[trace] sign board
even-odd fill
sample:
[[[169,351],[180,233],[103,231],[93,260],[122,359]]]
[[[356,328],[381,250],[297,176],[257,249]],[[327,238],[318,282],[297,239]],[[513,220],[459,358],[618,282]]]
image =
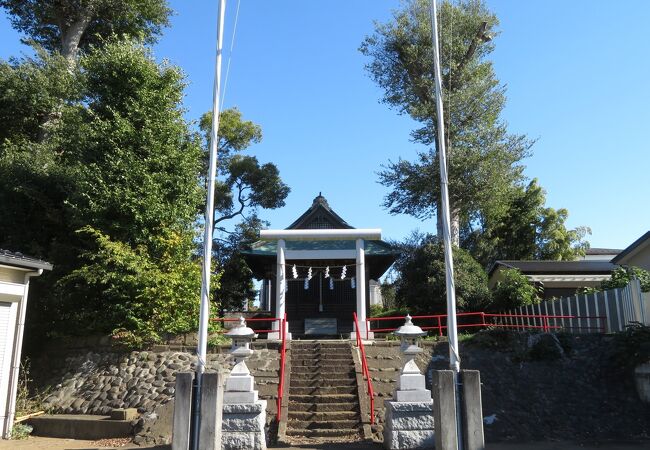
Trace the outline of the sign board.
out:
[[[335,318],[305,318],[304,321],[304,325],[305,335],[334,335],[338,334],[337,319]]]

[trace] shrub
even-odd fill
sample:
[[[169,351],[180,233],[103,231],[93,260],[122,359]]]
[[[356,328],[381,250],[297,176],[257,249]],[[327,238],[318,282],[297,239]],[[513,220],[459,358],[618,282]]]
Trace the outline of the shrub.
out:
[[[602,281],[600,286],[602,290],[612,289],[625,287],[634,277],[640,280],[642,292],[650,292],[650,272],[638,267],[632,266],[630,267],[619,267],[613,271],[610,279]]]
[[[529,282],[528,278],[517,269],[508,269],[503,271],[503,279],[498,282],[493,291],[490,309],[496,311],[501,311],[538,303],[540,300],[537,289]]]
[[[446,309],[446,273],[443,248],[442,242],[436,237],[428,235],[409,245],[402,248],[402,256],[396,265],[400,275],[396,283],[396,303],[402,308],[408,308],[411,312],[436,313],[444,313]],[[489,303],[490,295],[487,283],[487,275],[478,262],[466,251],[460,248],[453,249],[455,283],[457,308],[461,311],[480,311]]]

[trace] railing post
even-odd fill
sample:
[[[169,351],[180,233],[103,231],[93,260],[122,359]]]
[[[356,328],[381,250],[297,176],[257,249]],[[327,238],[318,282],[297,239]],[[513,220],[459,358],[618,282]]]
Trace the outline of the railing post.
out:
[[[443,336],[441,320],[441,316],[437,316],[438,326],[439,336],[441,337]]]
[[[549,316],[545,315],[543,317],[543,330],[548,333],[550,330],[549,331],[548,317]]]
[[[484,312],[481,312],[482,326],[482,327],[486,327],[485,314]]]

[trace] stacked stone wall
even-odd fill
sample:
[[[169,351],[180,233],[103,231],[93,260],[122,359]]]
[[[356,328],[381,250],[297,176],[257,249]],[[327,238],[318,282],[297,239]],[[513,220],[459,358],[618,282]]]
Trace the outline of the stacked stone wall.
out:
[[[156,443],[168,443],[170,436],[176,373],[194,371],[196,366],[196,357],[187,351],[171,350],[167,347],[158,347],[156,351],[137,351],[126,353],[99,346],[99,352],[80,348],[64,350],[60,348],[56,351],[32,360],[32,370],[41,388],[49,387],[50,391],[44,402],[44,407],[53,413],[106,415],[114,408],[136,408],[140,414],[137,429],[141,430],[139,442]],[[279,353],[276,344],[255,344],[255,352],[246,362],[255,378],[255,387],[259,392],[260,398],[268,400],[266,414],[267,425],[275,419],[279,364]],[[234,364],[232,357],[227,353],[229,347],[220,347],[207,355],[207,371],[229,372]]]
[[[635,392],[632,373],[623,373],[608,358],[612,343],[612,336],[590,335],[560,336],[564,349],[559,356],[555,350],[556,345],[549,345],[547,349],[540,349],[534,343],[549,341],[555,343],[558,339],[538,339],[535,335],[512,333],[501,342],[492,338],[479,337],[460,344],[461,368],[479,370],[481,374],[485,435],[488,442],[511,440],[523,441],[554,440],[575,440],[592,441],[642,439],[650,439],[650,405],[643,403]],[[398,341],[378,341],[365,347],[375,394],[375,412],[378,423],[374,436],[381,441],[384,421],[384,400],[392,398],[395,383],[403,362]],[[447,343],[426,341],[423,345],[425,351],[416,358],[416,362],[426,376],[427,388],[431,388],[431,370],[449,369],[449,351]]]

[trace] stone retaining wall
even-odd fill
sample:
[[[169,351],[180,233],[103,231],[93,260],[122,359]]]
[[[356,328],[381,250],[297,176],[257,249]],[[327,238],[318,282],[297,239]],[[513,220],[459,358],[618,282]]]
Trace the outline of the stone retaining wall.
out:
[[[138,425],[143,431],[140,442],[157,443],[166,443],[171,434],[171,424],[176,372],[195,371],[196,356],[184,351],[137,351],[126,353],[111,351],[74,351],[65,356],[59,355],[57,359],[47,355],[34,361],[33,369],[38,368],[41,384],[45,378],[53,390],[45,400],[45,407],[55,413],[78,414],[108,414],[112,408],[137,408],[142,415]],[[255,378],[255,387],[259,392],[261,398],[267,400],[267,424],[275,419],[279,364],[279,354],[276,343],[254,344],[255,353],[247,360],[247,364]],[[234,363],[227,351],[229,347],[216,348],[217,353],[209,353],[207,359],[207,371],[229,372]],[[163,425],[154,423],[162,418]]]
[[[502,334],[495,339],[487,333],[460,345],[461,368],[479,370],[481,374],[485,435],[488,442],[510,440],[525,441],[548,440],[577,440],[590,441],[644,439],[650,438],[650,406],[640,401],[634,389],[633,374],[621,373],[620,369],[609,362],[608,357],[612,342],[611,336],[589,335],[561,336],[563,351],[561,355],[555,354],[555,346],[549,345],[547,349],[531,348],[531,344],[548,341],[526,333]],[[365,346],[373,385],[376,394],[375,409],[378,425],[374,431],[376,439],[381,439],[384,419],[384,400],[391,399],[397,377],[403,362],[397,341],[377,342]],[[424,351],[415,361],[426,376],[427,388],[431,388],[431,371],[435,369],[448,369],[448,347],[446,342],[429,342],[424,342]]]

